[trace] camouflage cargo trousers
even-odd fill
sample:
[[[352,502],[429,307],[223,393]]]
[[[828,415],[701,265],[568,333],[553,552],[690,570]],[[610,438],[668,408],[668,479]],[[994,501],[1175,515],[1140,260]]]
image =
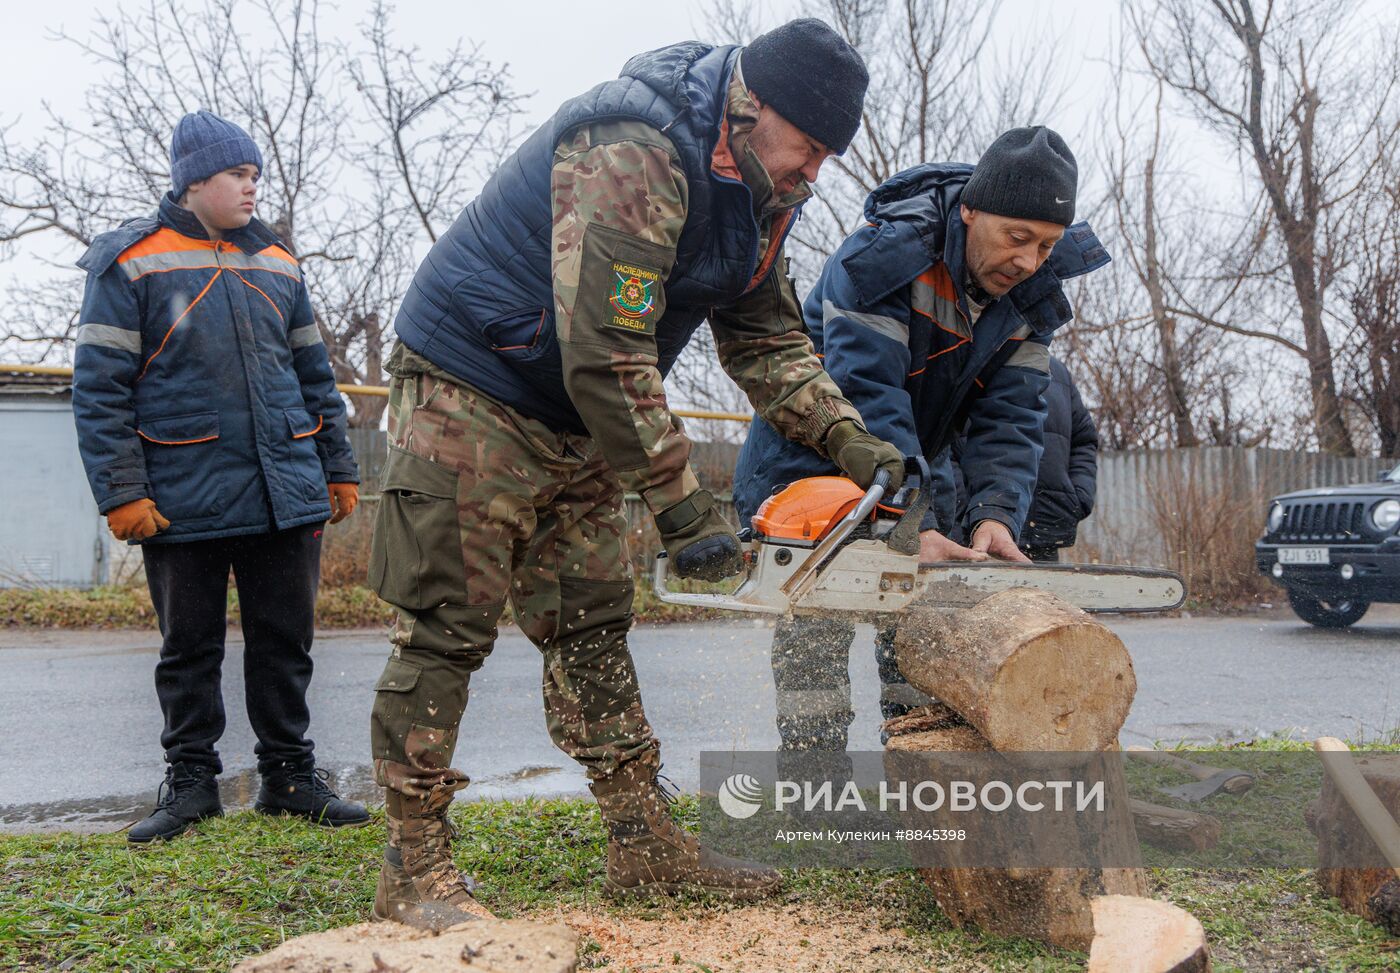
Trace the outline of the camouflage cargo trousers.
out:
[[[783,751],[845,751],[848,741],[848,729],[854,718],[851,700],[849,656],[855,636],[855,626],[851,622],[818,616],[798,616],[778,621],[770,656],[776,691],[777,726]],[[883,720],[900,716],[932,700],[908,683],[898,668],[895,655],[893,626],[877,629],[874,648],[881,687],[880,706]]]
[[[406,797],[422,797],[439,785],[462,787],[468,777],[451,767],[471,677],[493,649],[500,614],[509,598],[518,626],[542,652],[544,709],[550,737],[595,779],[609,776],[620,764],[658,749],[643,708],[627,640],[633,596],[620,484],[588,437],[555,432],[433,369],[427,362],[399,347],[391,359],[389,446],[370,557],[370,584],[382,598],[398,609],[391,654],[377,686],[370,729],[377,782]]]

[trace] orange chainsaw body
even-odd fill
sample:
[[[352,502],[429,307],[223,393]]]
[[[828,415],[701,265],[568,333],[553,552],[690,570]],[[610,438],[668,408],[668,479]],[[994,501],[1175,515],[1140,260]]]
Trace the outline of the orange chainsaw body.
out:
[[[818,541],[860,502],[865,492],[848,478],[834,476],[820,476],[800,480],[767,498],[753,517],[754,530],[768,539],[809,543]]]

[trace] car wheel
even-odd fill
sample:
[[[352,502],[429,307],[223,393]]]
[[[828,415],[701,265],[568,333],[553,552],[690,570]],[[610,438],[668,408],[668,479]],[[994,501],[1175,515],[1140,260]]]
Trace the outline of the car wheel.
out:
[[[1345,628],[1360,620],[1370,607],[1370,602],[1353,598],[1340,598],[1335,600],[1325,601],[1297,591],[1290,590],[1288,594],[1290,605],[1299,618],[1315,626],[1323,628]]]

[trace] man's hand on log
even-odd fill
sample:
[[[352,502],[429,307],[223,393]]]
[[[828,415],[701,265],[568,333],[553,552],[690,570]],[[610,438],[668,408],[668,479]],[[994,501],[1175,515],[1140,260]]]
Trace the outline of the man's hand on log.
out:
[[[980,552],[1005,561],[1029,563],[1029,559],[1018,547],[1008,528],[1000,522],[991,520],[983,520],[974,529],[971,546],[974,551]]]
[[[958,544],[936,530],[925,530],[920,533],[920,561],[926,563],[948,561],[983,561],[991,559],[987,554]]]

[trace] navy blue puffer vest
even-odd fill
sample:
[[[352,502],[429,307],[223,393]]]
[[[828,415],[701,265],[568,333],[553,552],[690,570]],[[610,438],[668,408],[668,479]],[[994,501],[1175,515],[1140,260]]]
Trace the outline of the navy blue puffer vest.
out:
[[[560,431],[587,432],[564,387],[560,354],[556,336],[550,249],[552,223],[550,181],[554,150],[572,128],[597,121],[635,118],[663,131],[675,146],[688,184],[689,207],[672,272],[665,282],[667,308],[656,329],[660,370],[665,375],[711,307],[732,303],[748,289],[758,264],[759,229],[752,213],[752,196],[742,182],[714,173],[711,162],[725,110],[727,89],[740,49],[687,42],[632,57],[619,77],[567,102],[506,161],[425,257],[398,312],[394,327],[405,346],[495,399]]]

